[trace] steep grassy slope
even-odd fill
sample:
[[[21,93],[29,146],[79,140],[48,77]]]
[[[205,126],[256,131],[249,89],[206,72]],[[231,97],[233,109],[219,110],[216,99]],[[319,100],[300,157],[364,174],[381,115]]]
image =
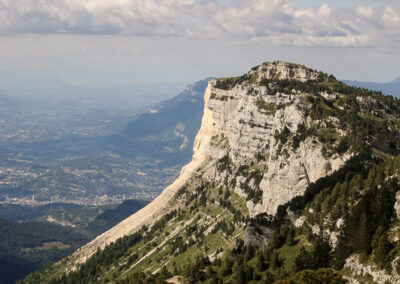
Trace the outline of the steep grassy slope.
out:
[[[383,276],[374,281],[381,283],[397,280],[397,247],[393,243],[392,231],[397,230],[396,195],[400,190],[398,179],[399,158],[393,158],[400,153],[400,100],[370,91],[348,86],[325,74],[299,65],[279,61],[256,66],[244,76],[214,80],[210,82],[205,94],[205,107],[202,125],[195,142],[193,160],[182,172],[181,178],[173,186],[166,189],[160,198],[60,263],[28,277],[25,282],[88,283],[92,282],[161,283],[175,274],[175,281],[219,283],[232,283],[288,281],[299,283],[306,277],[323,281],[336,278],[338,283],[344,283],[341,273],[347,278],[357,277],[354,271],[363,269],[357,258],[360,253],[363,261],[373,266],[373,271]],[[389,258],[377,260],[378,246]],[[358,230],[364,241],[356,242]]]
[[[181,267],[191,261],[195,262],[199,256],[205,255],[215,258],[225,249],[235,247],[237,241],[243,237],[243,228],[248,215],[244,197],[241,197],[225,188],[218,188],[214,184],[206,182],[199,178],[194,178],[178,195],[176,202],[180,203],[182,209],[172,211],[163,217],[150,228],[143,227],[139,232],[121,239],[111,246],[93,256],[81,269],[76,275],[75,281],[82,277],[79,281],[90,281],[93,267],[100,267],[95,273],[97,277],[111,280],[118,276],[122,279],[141,271],[156,272],[165,266],[172,270],[176,267]],[[41,279],[41,274],[33,275],[26,281],[41,282],[46,282],[48,275]],[[56,275],[60,272],[49,268],[47,272]]]

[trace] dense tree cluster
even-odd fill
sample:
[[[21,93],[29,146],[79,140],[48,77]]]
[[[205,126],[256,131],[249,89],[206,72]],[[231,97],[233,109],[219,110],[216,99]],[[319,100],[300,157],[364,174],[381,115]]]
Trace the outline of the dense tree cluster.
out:
[[[314,284],[318,283],[320,284],[324,283],[328,284],[344,284],[348,283],[347,280],[343,279],[341,275],[337,272],[330,269],[326,269],[322,268],[317,270],[304,270],[298,273],[293,276],[283,280],[276,282],[276,284]]]
[[[279,283],[303,283],[302,280],[333,280],[338,281],[333,283],[346,283],[340,275],[329,269],[318,269],[322,267],[328,267],[330,258],[330,246],[324,240],[316,240],[312,245],[312,251],[310,252],[303,250],[296,259],[294,265],[288,270],[285,269],[285,264],[288,260],[279,252],[284,248],[288,248],[296,246],[299,240],[296,236],[296,230],[290,226],[286,225],[273,232],[270,243],[267,249],[261,250],[252,245],[245,246],[242,240],[238,239],[235,248],[225,253],[223,257],[210,262],[209,258],[203,255],[199,255],[193,263],[189,263],[181,268],[174,268],[174,272],[168,274],[164,272],[153,275],[135,274],[129,277],[126,281],[120,283],[164,283],[156,280],[168,275],[171,278],[173,275],[182,277],[189,283],[247,283],[250,281],[255,281],[261,283],[273,283],[292,274],[294,276]],[[306,283],[321,283],[319,282],[303,282]],[[312,271],[303,269],[314,269]]]
[[[228,90],[231,89],[237,85],[249,80],[251,80],[251,76],[248,74],[244,74],[244,75],[236,77],[233,77],[221,79],[216,80],[216,83],[214,87],[220,89],[224,90]]]
[[[331,219],[331,224],[328,229],[335,230],[336,223],[340,218],[344,225],[340,235],[338,244],[334,251],[334,260],[333,265],[337,268],[341,268],[346,258],[353,253],[359,253],[367,257],[371,256],[382,268],[391,269],[389,264],[394,259],[395,253],[400,247],[396,248],[396,246],[388,241],[388,231],[395,215],[394,208],[396,192],[400,190],[398,178],[394,178],[394,174],[400,172],[400,156],[372,167],[367,174],[358,174],[347,180],[341,183],[336,183],[333,189],[328,188],[319,193],[304,211],[308,221],[312,224],[317,224],[322,227],[327,216]]]
[[[238,173],[239,174],[243,175],[247,175],[245,181],[240,184],[240,188],[247,194],[246,201],[251,200],[255,203],[260,203],[262,199],[262,195],[263,193],[261,189],[260,188],[260,184],[262,180],[263,176],[263,175],[262,171],[258,169],[250,171],[249,173],[243,171],[245,170],[239,168]],[[249,184],[252,182],[253,186],[252,188]]]

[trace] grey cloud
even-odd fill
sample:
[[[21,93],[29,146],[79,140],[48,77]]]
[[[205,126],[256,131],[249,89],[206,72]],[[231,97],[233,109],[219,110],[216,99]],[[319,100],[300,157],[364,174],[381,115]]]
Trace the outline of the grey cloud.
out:
[[[267,41],[274,44],[310,46],[318,45],[347,46],[387,46],[396,47],[400,46],[400,9],[395,6],[377,7],[370,7],[359,5],[350,9],[332,7],[326,4],[315,8],[295,8],[289,0],[237,0],[228,5],[222,5],[212,1],[197,2],[193,0],[118,0],[114,1],[94,0],[40,0],[0,0],[0,35],[23,34],[120,34],[134,36],[162,37],[217,38],[223,37],[239,41]]]

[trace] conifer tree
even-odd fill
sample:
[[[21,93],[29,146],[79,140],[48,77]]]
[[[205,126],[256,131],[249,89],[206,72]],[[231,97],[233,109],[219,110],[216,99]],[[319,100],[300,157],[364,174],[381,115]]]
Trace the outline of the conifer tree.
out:
[[[270,266],[272,270],[276,270],[280,265],[278,252],[274,251],[271,257],[271,259]]]
[[[280,235],[278,231],[279,230],[274,230],[271,234],[271,236],[269,246],[274,249],[276,249],[280,247],[281,245]]]

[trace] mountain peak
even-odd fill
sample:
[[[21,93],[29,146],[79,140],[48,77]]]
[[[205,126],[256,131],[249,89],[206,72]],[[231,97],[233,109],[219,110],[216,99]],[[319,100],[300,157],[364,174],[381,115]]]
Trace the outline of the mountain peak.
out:
[[[304,82],[310,80],[317,80],[322,73],[306,67],[306,66],[298,64],[286,62],[281,60],[270,62],[266,62],[258,66],[252,68],[252,69],[248,74],[253,76],[258,74],[259,80],[264,79],[273,79],[282,80],[286,79],[293,80],[299,80]]]
[[[265,62],[262,64],[254,67],[247,73],[241,76],[236,77],[222,78],[217,79],[215,86],[216,88],[226,90],[232,89],[237,85],[255,85],[269,83],[274,83],[285,80],[294,81],[305,83],[309,81],[322,82],[320,83],[338,82],[334,76],[312,69],[300,64],[286,62],[279,60],[277,61],[269,62]]]

